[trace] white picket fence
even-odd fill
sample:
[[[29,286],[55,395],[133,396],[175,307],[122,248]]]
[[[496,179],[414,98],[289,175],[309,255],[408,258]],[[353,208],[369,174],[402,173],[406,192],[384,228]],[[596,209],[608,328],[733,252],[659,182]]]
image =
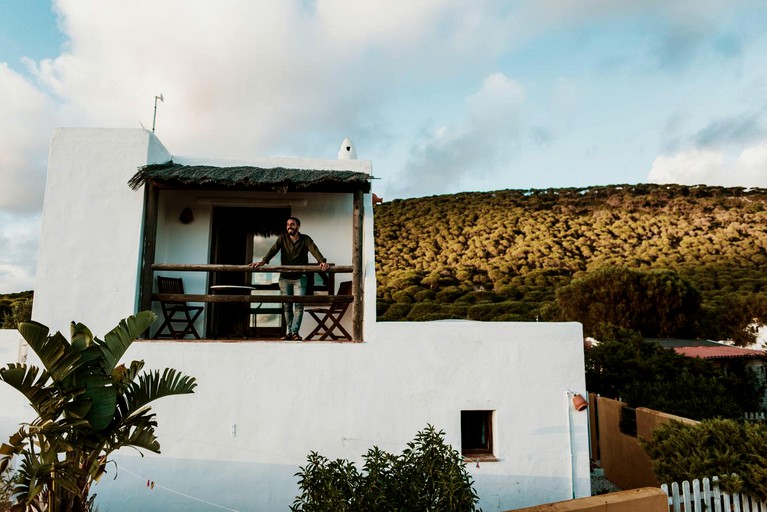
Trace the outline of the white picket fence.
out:
[[[718,477],[710,478],[705,478],[700,482],[697,478],[691,482],[685,481],[680,484],[676,482],[672,483],[670,490],[668,484],[662,484],[661,489],[668,495],[669,512],[767,512],[767,502],[757,500],[749,496],[736,493],[731,495],[720,491],[718,484]]]
[[[763,422],[767,420],[767,413],[763,412],[752,412],[750,413],[744,413],[744,418],[746,421],[757,422]]]

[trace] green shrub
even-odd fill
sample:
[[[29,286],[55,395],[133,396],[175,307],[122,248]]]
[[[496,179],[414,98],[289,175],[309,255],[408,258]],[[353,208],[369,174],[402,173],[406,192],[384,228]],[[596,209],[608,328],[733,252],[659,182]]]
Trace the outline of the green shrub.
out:
[[[392,297],[395,302],[404,303],[412,303],[416,302],[415,296],[420,292],[425,291],[422,287],[415,285],[411,285],[402,290],[398,291],[392,293]]]
[[[436,293],[435,299],[439,302],[448,303],[454,302],[458,299],[463,296],[466,292],[463,288],[456,286],[450,286]]]
[[[433,301],[436,296],[436,290],[430,289],[420,291],[414,295],[414,299],[416,302]]]
[[[380,320],[385,321],[396,321],[405,319],[407,315],[412,307],[412,304],[393,303],[395,304],[391,304],[384,315],[380,317]]]
[[[671,422],[656,429],[651,440],[641,440],[643,447],[652,461],[653,469],[659,481],[668,483],[719,476],[721,488],[729,493],[741,492],[762,500],[767,499],[767,425],[759,423],[747,423],[724,419],[708,419],[694,425],[686,425],[679,422]]]
[[[13,491],[13,484],[10,469],[5,470],[7,471],[0,472],[0,511],[11,511]]]
[[[392,293],[392,299],[397,303],[413,304],[415,301],[413,295],[404,290],[400,290]]]
[[[32,308],[33,302],[31,298],[18,298],[10,304],[9,309],[4,315],[0,316],[0,328],[5,329],[16,329],[20,323],[28,321],[31,319]]]
[[[420,284],[424,277],[423,273],[422,273],[408,269],[405,270],[393,271],[387,276],[386,284],[389,288],[401,290],[411,286]]]
[[[412,321],[429,321],[456,318],[455,316],[451,316],[451,312],[446,305],[432,302],[427,303],[420,303],[414,304],[407,316],[407,320]]]
[[[392,303],[392,301],[385,300],[380,298],[376,299],[376,314],[377,318],[382,318]]]
[[[295,512],[327,512],[350,511],[380,512],[409,511],[471,512],[476,510],[477,495],[472,487],[473,481],[465,468],[461,455],[444,441],[444,432],[435,430],[433,426],[427,426],[425,430],[417,434],[415,438],[400,455],[392,455],[373,446],[364,457],[363,471],[359,471],[353,463],[340,459],[331,461],[313,451],[308,455],[308,463],[297,474],[301,492],[290,509]]]
[[[479,290],[477,291],[472,291],[467,293],[458,299],[456,301],[471,303],[469,304],[492,303],[497,302],[503,299],[497,294],[490,291]]]
[[[421,281],[421,286],[428,286],[434,288],[442,288],[459,284],[459,283],[454,274],[454,270],[450,268],[438,268],[428,273],[430,274]]]
[[[515,320],[526,320],[526,314],[531,310],[530,305],[520,302],[507,302],[497,303],[488,303],[476,304],[469,307],[467,317],[472,320],[483,321],[504,321],[508,318],[514,318]]]
[[[521,299],[524,295],[523,291],[517,286],[509,284],[503,284],[499,285],[496,285],[494,289],[497,294],[507,299],[512,299],[516,300]]]
[[[491,291],[483,290],[479,291],[475,291],[470,293],[476,298],[476,303],[481,303],[490,302],[490,303],[501,302],[505,298]]]
[[[503,313],[496,318],[495,321],[502,322],[526,322],[531,320],[525,315],[518,314],[512,313]]]
[[[465,304],[456,303],[452,304],[443,304],[443,311],[449,314],[450,318],[461,319],[467,319],[469,305]]]

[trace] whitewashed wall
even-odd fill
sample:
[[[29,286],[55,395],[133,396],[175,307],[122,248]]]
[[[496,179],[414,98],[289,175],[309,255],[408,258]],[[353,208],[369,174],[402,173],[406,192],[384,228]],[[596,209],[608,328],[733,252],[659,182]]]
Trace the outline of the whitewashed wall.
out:
[[[106,332],[128,313],[135,311],[139,263],[144,195],[142,190],[134,191],[126,184],[142,165],[168,161],[171,156],[152,133],[141,129],[113,129],[67,128],[56,130],[51,141],[35,287],[33,318],[55,329],[68,334],[70,321],[82,321],[98,332]]]
[[[496,448],[499,461],[468,465],[485,511],[505,510],[589,494],[587,413],[573,411],[566,391],[584,391],[580,324],[445,322],[376,324],[377,337],[364,344],[314,343],[136,343],[127,356],[145,359],[153,368],[174,367],[198,378],[199,386],[194,395],[170,398],[157,405],[162,456],[141,458],[127,452],[117,460],[125,470],[115,482],[107,478],[94,489],[99,495],[99,510],[213,510],[209,506],[158,487],[146,489],[147,480],[181,493],[235,510],[285,510],[299,492],[294,475],[312,449],[330,457],[357,460],[373,445],[397,453],[428,423],[445,430],[450,444],[460,447],[460,410],[496,410]]]
[[[572,411],[566,392],[585,392],[582,334],[580,324],[446,322],[413,323],[376,323],[372,205],[368,194],[365,205],[364,290],[364,340],[362,344],[249,342],[238,343],[146,342],[136,343],[127,356],[145,359],[151,368],[175,367],[199,379],[197,394],[168,399],[157,406],[163,455],[140,458],[129,450],[118,457],[117,481],[113,471],[96,486],[100,511],[151,510],[285,510],[297,493],[295,474],[310,450],[357,461],[373,444],[397,453],[428,423],[445,430],[450,444],[460,445],[460,410],[496,410],[498,461],[469,466],[485,511],[502,510],[589,495],[587,414]],[[52,142],[33,318],[67,333],[70,319],[82,321],[101,336],[135,308],[143,193],[130,191],[126,183],[140,165],[170,157],[153,135],[141,130],[59,130]],[[157,261],[207,262],[208,224],[204,207],[195,208],[196,221],[187,228],[173,222],[181,205],[201,198],[191,194],[165,194]],[[349,264],[351,198],[335,198],[321,205],[312,194],[302,194],[307,204],[293,210],[330,260]],[[189,292],[206,288],[202,281],[189,280]],[[367,165],[354,160],[342,165]]]

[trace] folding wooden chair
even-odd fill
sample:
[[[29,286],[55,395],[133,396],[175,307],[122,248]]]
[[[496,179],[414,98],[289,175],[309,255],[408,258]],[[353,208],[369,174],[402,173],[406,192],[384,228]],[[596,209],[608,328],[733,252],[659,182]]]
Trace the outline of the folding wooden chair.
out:
[[[352,336],[348,332],[340,323],[344,315],[351,303],[349,300],[338,300],[330,302],[329,307],[313,308],[306,307],[304,312],[308,312],[317,322],[317,326],[306,336],[307,340],[311,339],[318,334],[321,341],[329,338],[335,340],[352,340]],[[352,281],[347,281],[340,283],[337,295],[346,296],[351,295],[352,289]]]
[[[154,338],[166,338],[182,339],[188,334],[193,334],[197,340],[201,338],[194,325],[195,322],[205,308],[201,306],[189,306],[183,301],[161,301],[161,307],[164,318],[164,322],[156,333]],[[159,294],[164,294],[183,295],[184,291],[182,278],[174,278],[157,276]],[[183,328],[176,328],[173,324],[183,324]],[[162,332],[167,328],[168,334],[163,337]]]

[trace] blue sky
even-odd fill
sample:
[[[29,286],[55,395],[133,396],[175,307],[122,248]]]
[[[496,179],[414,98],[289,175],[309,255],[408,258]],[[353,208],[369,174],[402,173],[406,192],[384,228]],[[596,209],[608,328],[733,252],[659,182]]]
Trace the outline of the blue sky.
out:
[[[266,2],[262,0],[135,0],[129,3],[92,0],[23,1],[0,0],[0,293],[33,289],[48,142],[56,126],[151,127],[154,95],[165,95],[158,107],[157,134],[173,155],[238,159],[261,156],[335,157],[344,136],[353,139],[360,158],[373,160],[376,193],[386,200],[473,190],[563,187],[648,182],[697,183],[767,187],[767,30],[767,9],[762,1],[662,0],[514,0],[327,0]]]

